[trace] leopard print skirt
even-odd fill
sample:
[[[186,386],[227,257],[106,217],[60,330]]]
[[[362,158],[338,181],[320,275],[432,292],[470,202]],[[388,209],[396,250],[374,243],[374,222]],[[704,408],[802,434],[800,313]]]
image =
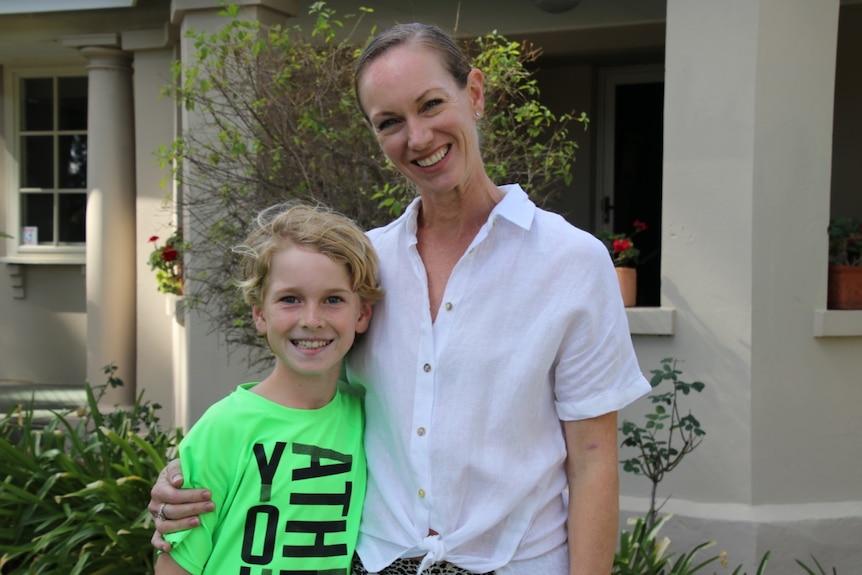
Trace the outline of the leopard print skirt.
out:
[[[398,559],[390,565],[379,572],[379,575],[417,575],[417,571],[419,564],[417,561],[408,559]],[[476,574],[453,565],[447,562],[433,564],[424,571],[422,575],[496,575],[493,571],[482,574]],[[364,569],[358,557],[355,557],[352,565],[351,575],[369,575],[368,571]]]

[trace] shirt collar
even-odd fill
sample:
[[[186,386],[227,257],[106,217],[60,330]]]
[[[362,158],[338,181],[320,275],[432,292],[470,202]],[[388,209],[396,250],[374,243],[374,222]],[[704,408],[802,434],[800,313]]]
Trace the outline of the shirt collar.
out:
[[[509,184],[498,187],[504,194],[503,198],[494,208],[489,217],[489,221],[499,218],[505,219],[526,230],[530,229],[535,212],[536,206],[518,184]],[[407,230],[415,236],[418,226],[418,216],[422,198],[416,197],[407,208],[406,213],[408,220]]]
[[[492,211],[490,219],[501,217],[526,230],[530,229],[534,217],[536,206],[522,189],[519,184],[510,184],[499,187],[505,194],[503,198]]]

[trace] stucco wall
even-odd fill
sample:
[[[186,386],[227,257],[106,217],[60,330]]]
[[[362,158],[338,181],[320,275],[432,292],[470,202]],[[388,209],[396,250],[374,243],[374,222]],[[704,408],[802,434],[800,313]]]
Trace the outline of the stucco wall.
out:
[[[734,10],[713,2],[669,3],[666,54],[665,120],[662,278],[662,304],[675,308],[676,326],[673,338],[636,337],[635,342],[642,367],[653,369],[662,357],[680,357],[685,378],[704,380],[708,388],[689,402],[707,433],[706,442],[660,486],[662,496],[706,502],[748,502],[751,496],[751,347],[753,216],[751,209],[753,198],[754,94],[757,69],[752,54],[756,53],[757,8],[739,1]],[[633,482],[623,481],[628,495]],[[648,485],[640,485],[644,494]]]
[[[11,380],[29,382],[36,384],[83,384],[86,377],[86,317],[84,285],[85,279],[82,266],[22,266],[25,298],[14,299],[6,264],[2,264],[3,277],[0,283],[0,317],[0,380]],[[92,382],[99,385],[105,381]]]
[[[857,542],[862,539],[862,455],[858,406],[862,404],[860,338],[814,338],[814,310],[825,307],[826,269],[826,236],[830,199],[833,94],[838,2],[785,2],[781,0],[735,0],[729,4],[700,0],[669,0],[666,69],[663,262],[662,302],[675,308],[676,327],[672,338],[635,337],[638,355],[645,370],[667,354],[683,358],[685,374],[707,382],[706,392],[688,401],[707,433],[704,444],[661,484],[659,498],[672,497],[664,510],[677,513],[666,531],[680,550],[712,538],[734,553],[730,564],[744,563],[749,572],[766,550],[774,552],[768,572],[796,573],[794,558],[807,559],[810,552],[840,572],[855,572],[862,559]],[[647,481],[623,478],[624,505],[633,509],[649,486]]]
[[[848,353],[847,341],[817,340],[812,333],[812,310],[824,306],[830,185],[835,44],[838,4],[785,11],[771,0],[762,2],[758,40],[755,106],[753,278],[752,357],[753,503],[760,505],[862,499],[858,457],[862,452],[843,432],[858,416],[858,406],[862,404],[862,389],[849,374],[862,368],[858,354]]]

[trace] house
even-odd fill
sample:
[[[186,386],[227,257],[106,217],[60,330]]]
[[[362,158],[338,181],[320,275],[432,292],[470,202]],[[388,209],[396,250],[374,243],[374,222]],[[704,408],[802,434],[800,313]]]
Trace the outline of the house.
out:
[[[343,14],[360,4],[376,8],[375,21],[427,20],[468,35],[496,30],[512,38],[529,38],[545,50],[538,75],[546,102],[554,108],[587,110],[593,122],[582,143],[572,190],[557,205],[575,224],[588,229],[625,224],[633,204],[650,213],[661,249],[643,285],[643,305],[629,309],[630,327],[643,370],[655,369],[663,357],[680,357],[685,375],[707,382],[705,392],[688,403],[708,434],[702,446],[661,484],[659,494],[674,517],[663,530],[680,550],[711,539],[750,571],[767,549],[773,553],[767,572],[790,573],[810,554],[844,574],[858,572],[862,555],[862,311],[827,310],[827,225],[831,215],[862,215],[862,3],[852,0],[587,0],[562,14],[541,11],[542,0],[439,0],[429,4],[336,0],[328,3]],[[173,298],[157,292],[147,261],[151,235],[167,236],[174,216],[162,207],[164,197],[176,191],[153,155],[188,123],[190,114],[160,96],[173,60],[193,53],[184,31],[219,28],[218,0],[6,0],[0,7],[0,228],[13,236],[0,243],[0,379],[38,384],[103,382],[102,366],[115,361],[127,386],[111,393],[109,401],[128,402],[139,392],[164,406],[164,421],[187,426],[239,381],[253,378],[196,313],[185,313]],[[274,22],[303,18],[309,3],[296,0],[242,0],[247,17]],[[648,485],[645,479],[623,475],[622,511],[630,515],[645,511]],[[635,404],[620,417],[636,417],[645,406]]]

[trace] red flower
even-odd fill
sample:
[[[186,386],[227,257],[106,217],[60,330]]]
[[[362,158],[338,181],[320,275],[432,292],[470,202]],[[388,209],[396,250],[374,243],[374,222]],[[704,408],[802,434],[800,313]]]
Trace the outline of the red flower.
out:
[[[159,237],[154,235],[149,238],[148,242],[153,243],[155,243],[159,238]]]
[[[178,257],[178,251],[172,246],[166,246],[162,251],[162,257],[164,261],[169,262],[175,261]]]
[[[613,248],[616,253],[621,253],[631,248],[633,243],[628,239],[617,239],[613,241]]]
[[[633,225],[634,229],[639,232],[644,231],[648,229],[647,225],[643,222],[639,220],[634,220]]]

